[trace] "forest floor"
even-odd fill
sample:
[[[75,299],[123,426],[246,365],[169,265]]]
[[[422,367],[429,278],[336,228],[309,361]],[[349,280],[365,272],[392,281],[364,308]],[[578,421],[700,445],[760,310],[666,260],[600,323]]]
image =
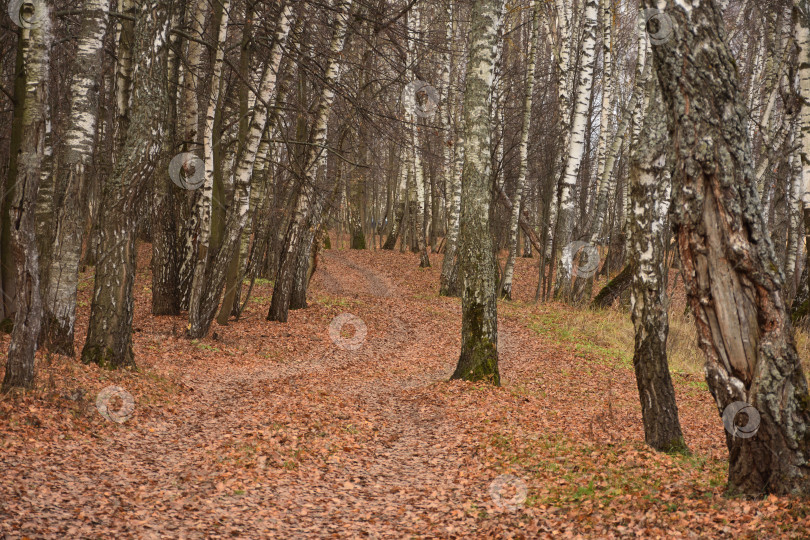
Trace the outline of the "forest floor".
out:
[[[722,422],[702,379],[697,350],[685,345],[673,373],[682,423],[691,456],[659,454],[644,446],[640,409],[632,365],[632,333],[628,315],[618,311],[592,312],[559,304],[533,304],[537,260],[518,260],[515,301],[499,303],[500,387],[447,380],[456,365],[460,339],[460,300],[437,296],[441,257],[433,255],[434,268],[418,269],[418,256],[396,252],[324,251],[310,290],[310,308],[292,312],[288,324],[265,322],[273,285],[259,282],[242,320],[214,328],[207,339],[190,341],[182,337],[186,318],[150,315],[149,246],[141,246],[137,279],[134,347],[139,371],[108,372],[65,357],[38,356],[38,388],[25,396],[0,396],[0,538],[53,538],[564,537],[808,537],[810,508],[806,501],[772,497],[754,502],[724,496],[727,459]],[[131,415],[120,423],[104,419],[97,406],[99,391],[114,384],[133,396]],[[84,343],[93,274],[82,274],[76,343]],[[361,318],[368,333],[360,334],[329,332],[330,324],[343,312]],[[119,409],[118,397],[109,399],[109,411]],[[7,350],[9,337],[3,335],[0,348]]]

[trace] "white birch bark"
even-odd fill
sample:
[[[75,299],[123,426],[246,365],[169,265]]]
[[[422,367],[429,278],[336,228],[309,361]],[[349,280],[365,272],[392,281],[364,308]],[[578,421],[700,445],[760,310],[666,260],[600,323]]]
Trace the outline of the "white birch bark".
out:
[[[462,182],[461,220],[464,224],[460,236],[459,263],[462,294],[462,313],[461,354],[452,379],[483,380],[499,385],[497,338],[497,285],[494,274],[495,260],[490,225],[490,213],[492,198],[490,149],[492,133],[488,114],[493,89],[494,63],[498,38],[498,26],[504,3],[500,0],[475,0],[472,7],[470,32],[471,36],[463,110],[464,114],[465,153]]]
[[[802,165],[800,151],[800,147],[796,147],[796,142],[798,131],[798,127],[794,121],[791,126],[790,146],[797,148],[789,155],[788,166],[789,174],[788,197],[788,211],[789,227],[784,271],[788,290],[788,296],[792,298],[796,290],[796,265],[799,248],[799,240],[801,236],[801,225]]]
[[[511,299],[515,260],[517,256],[519,225],[519,221],[528,170],[528,145],[532,111],[536,64],[537,34],[536,28],[537,22],[537,0],[531,0],[528,7],[531,11],[529,37],[528,35],[529,47],[527,59],[522,125],[519,151],[520,155],[520,162],[515,194],[510,215],[509,230],[509,251],[501,287],[500,295],[507,298]]]
[[[322,153],[326,152],[325,148],[328,118],[335,96],[334,85],[339,81],[340,67],[339,56],[342,54],[346,39],[349,19],[353,0],[334,0],[333,5],[336,16],[333,33],[329,48],[329,59],[326,66],[323,85],[315,115],[315,122],[311,132],[309,149],[305,160],[303,181],[296,201],[294,213],[285,238],[279,262],[271,304],[267,319],[282,322],[287,321],[298,250],[305,231],[305,226],[315,202],[316,166]]]
[[[232,176],[234,199],[226,220],[226,236],[215,257],[201,258],[198,263],[189,312],[189,328],[187,333],[190,338],[199,338],[206,334],[214,317],[220,300],[222,285],[228,265],[238,247],[239,239],[247,222],[250,206],[250,181],[263,134],[267,124],[268,112],[264,103],[273,103],[276,90],[280,65],[287,39],[290,32],[293,3],[289,2],[282,9],[268,63],[259,86],[259,98],[255,102],[246,142]],[[213,107],[216,103],[212,100],[209,104],[209,118],[206,123],[206,151],[213,146]],[[210,165],[206,159],[206,184],[209,184],[209,170],[213,176],[213,158]],[[220,33],[225,34],[225,25],[221,26]],[[223,13],[223,25],[226,18],[226,8]],[[218,49],[218,55],[225,51]],[[224,38],[219,42],[225,44]]]
[[[79,207],[81,195],[85,189],[88,170],[92,165],[98,113],[97,81],[100,76],[102,60],[101,53],[108,20],[106,13],[110,7],[110,0],[84,0],[84,16],[72,68],[73,78],[71,89],[67,131],[58,145],[58,167],[54,186],[56,191],[52,210],[54,214],[52,244],[42,253],[43,299],[43,345],[53,352],[73,356],[74,328],[79,266],[82,246],[83,226]]]
[[[415,92],[409,92],[404,103],[410,125],[411,147],[411,166],[414,173],[414,182],[416,198],[416,236],[417,244],[420,255],[420,267],[430,267],[430,263],[426,244],[424,220],[425,212],[425,179],[421,156],[419,130],[419,118],[416,113],[417,105]],[[413,66],[418,53],[416,46],[421,30],[421,17],[418,8],[414,8],[415,12],[414,17],[408,17],[407,29],[408,33],[406,60],[408,71],[409,85],[416,81]]]
[[[460,222],[461,192],[461,177],[464,160],[464,139],[458,129],[460,109],[456,101],[456,92],[452,91],[454,85],[448,81],[447,104],[447,124],[450,135],[446,147],[452,147],[451,163],[446,171],[445,181],[448,186],[448,228],[445,244],[445,249],[440,280],[440,296],[459,296],[460,292],[458,284],[458,242]],[[449,45],[458,41],[458,8],[451,10],[452,15],[447,32]],[[465,74],[464,64],[456,70],[455,87],[461,89]],[[448,59],[448,75],[452,74],[451,67],[456,64],[454,54],[449,54]]]
[[[230,0],[224,0],[222,8],[222,14],[217,35],[217,46],[213,62],[210,90],[203,136],[204,152],[203,162],[205,170],[204,182],[199,191],[198,218],[200,229],[189,306],[189,331],[198,318],[201,306],[206,265],[209,255],[208,251],[211,234],[211,223],[215,168],[214,151],[215,146],[214,133],[215,116],[219,100],[224,51],[226,45],[230,7]]]
[[[802,193],[801,197],[805,242],[810,235],[810,0],[794,0],[795,42],[797,47],[799,88],[800,92],[801,102],[799,117],[800,135],[800,148]],[[810,246],[806,245],[806,254],[810,262]],[[810,269],[810,264],[805,266]]]
[[[584,153],[589,102],[595,66],[596,24],[598,9],[598,0],[587,0],[584,6],[582,60],[576,94],[576,104],[571,129],[571,141],[560,193],[560,209],[555,235],[560,248],[567,245],[571,239],[575,205],[576,185]],[[558,299],[569,300],[571,294],[573,259],[571,250],[564,250],[558,266],[554,295]]]

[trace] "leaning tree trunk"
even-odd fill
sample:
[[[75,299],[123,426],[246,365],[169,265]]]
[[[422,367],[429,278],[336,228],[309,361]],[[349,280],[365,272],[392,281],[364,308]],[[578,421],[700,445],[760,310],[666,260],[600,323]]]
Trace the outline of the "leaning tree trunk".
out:
[[[338,82],[340,73],[339,58],[342,53],[346,38],[349,18],[353,0],[334,0],[335,18],[334,29],[330,45],[330,55],[326,67],[323,85],[315,116],[315,121],[310,136],[309,147],[304,164],[304,176],[295,206],[295,211],[288,227],[278,265],[271,304],[266,320],[283,322],[287,321],[300,244],[305,236],[305,228],[317,196],[323,196],[315,193],[316,167],[322,153],[326,151],[324,147],[326,140],[328,116],[335,97],[334,85]]]
[[[810,397],[781,292],[782,280],[762,214],[746,131],[746,115],[736,64],[725,41],[722,15],[713,0],[667,0],[665,13],[673,35],[653,46],[655,65],[667,109],[674,156],[672,221],[679,248],[687,294],[696,322],[699,344],[706,357],[706,381],[727,426],[726,441],[730,452],[728,491],[754,497],[769,493],[810,495],[810,466],[806,457],[810,451]],[[749,419],[742,431],[734,419],[742,407]],[[653,7],[654,1],[645,0],[646,7]]]
[[[165,80],[167,75],[166,57],[169,26],[168,7],[159,0],[143,1],[136,17],[133,48],[133,57],[136,61],[129,114],[130,122],[120,156],[116,159],[113,173],[104,185],[99,230],[100,242],[89,325],[81,359],[86,363],[95,363],[103,367],[116,368],[135,365],[132,344],[132,325],[134,306],[132,290],[134,284],[136,251],[135,246],[138,207],[159,159],[165,127],[165,115],[168,105]]]
[[[631,314],[635,329],[635,344],[633,361],[641,405],[646,444],[660,451],[685,451],[686,447],[679,422],[675,393],[667,361],[668,314],[666,289],[665,230],[666,217],[670,201],[671,180],[667,162],[667,146],[666,121],[657,86],[652,79],[652,94],[638,145],[632,152],[629,184],[633,219],[628,223],[630,260],[634,270],[632,289]]]
[[[525,189],[528,167],[528,146],[532,107],[535,75],[537,8],[536,0],[531,0],[528,8],[532,10],[529,35],[529,53],[527,58],[526,79],[526,84],[524,96],[524,105],[520,145],[520,162],[516,188],[509,224],[509,252],[504,272],[500,295],[511,300],[515,260],[517,256],[518,243],[519,223],[523,193]]]
[[[49,96],[49,60],[51,41],[51,23],[49,13],[23,11],[23,15],[29,20],[35,16],[39,22],[31,28],[22,28],[18,46],[24,49],[23,63],[26,75],[26,84],[21,128],[22,137],[19,150],[14,190],[10,205],[11,249],[16,265],[16,281],[17,287],[16,310],[3,383],[2,393],[16,388],[31,389],[34,383],[34,363],[42,317],[42,307],[40,293],[38,253],[35,235],[35,208],[45,148],[44,132],[47,120],[45,114]],[[36,4],[34,8],[38,10],[45,4]],[[30,5],[24,5],[26,11]]]
[[[460,235],[459,260],[462,295],[462,339],[460,357],[452,379],[485,380],[499,385],[497,338],[497,302],[496,263],[490,221],[490,212],[492,203],[490,146],[491,138],[488,109],[491,102],[499,22],[504,6],[504,0],[474,0],[472,7],[470,33],[471,38],[467,64],[467,73],[463,112],[464,118],[465,155],[462,174],[461,221],[464,225]]]
[[[276,28],[274,44],[270,54],[270,60],[260,83],[259,92],[261,99],[256,101],[249,127],[249,131],[245,146],[240,154],[238,163],[233,173],[234,197],[226,218],[225,235],[216,252],[208,255],[195,271],[195,277],[189,312],[189,324],[186,336],[193,339],[202,337],[207,333],[216,314],[228,268],[239,246],[241,236],[248,220],[250,205],[250,181],[258,151],[268,118],[267,109],[262,103],[272,103],[277,89],[278,74],[283,52],[290,31],[293,3],[288,3],[282,8]],[[214,145],[212,131],[206,126],[206,145]]]
[[[103,39],[107,28],[107,12],[110,6],[110,0],[85,0],[83,21],[78,40],[77,54],[73,62],[70,109],[67,131],[57,146],[57,173],[53,184],[56,190],[53,201],[54,220],[50,245],[42,252],[43,300],[43,344],[50,352],[74,356],[74,329],[79,266],[81,255],[84,227],[80,202],[87,181],[91,176],[98,111],[98,79],[101,73]]]

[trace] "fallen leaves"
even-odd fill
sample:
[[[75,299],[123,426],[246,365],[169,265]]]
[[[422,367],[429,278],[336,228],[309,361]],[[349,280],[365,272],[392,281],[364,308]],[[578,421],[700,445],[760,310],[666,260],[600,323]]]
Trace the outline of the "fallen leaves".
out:
[[[758,502],[725,498],[723,493],[727,466],[722,424],[707,392],[695,390],[691,376],[676,377],[681,419],[692,456],[658,454],[644,446],[640,410],[632,368],[595,347],[578,347],[537,330],[538,321],[574,308],[552,304],[528,304],[537,271],[532,260],[518,259],[515,287],[518,302],[501,304],[500,339],[502,388],[448,380],[457,360],[460,331],[459,300],[436,295],[439,268],[418,269],[418,258],[410,254],[350,251],[327,254],[312,281],[309,309],[292,311],[287,325],[264,321],[271,285],[259,283],[241,321],[216,328],[217,337],[190,342],[176,335],[184,320],[149,315],[148,272],[137,273],[144,287],[137,287],[135,349],[140,371],[106,372],[63,357],[38,359],[38,390],[25,396],[0,398],[0,535],[11,537],[245,537],[374,536],[535,538],[540,537],[802,537],[809,528],[807,501],[773,497]],[[135,398],[133,414],[122,424],[104,420],[94,404],[99,391],[110,386],[122,387]],[[328,334],[330,322],[343,312],[361,319],[368,330],[356,351],[337,348]],[[516,479],[495,490],[502,504],[492,498],[491,485],[503,474]],[[87,307],[78,313],[77,343],[83,343]],[[141,246],[140,269],[148,262],[148,246]]]

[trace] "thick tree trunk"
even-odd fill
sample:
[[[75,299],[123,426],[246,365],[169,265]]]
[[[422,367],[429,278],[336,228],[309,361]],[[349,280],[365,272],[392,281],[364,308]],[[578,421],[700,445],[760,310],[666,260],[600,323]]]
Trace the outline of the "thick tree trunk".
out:
[[[810,453],[810,397],[781,292],[782,280],[763,218],[747,140],[744,104],[739,86],[737,68],[724,37],[722,15],[713,0],[667,0],[665,13],[672,22],[672,37],[653,46],[656,69],[667,109],[676,166],[673,175],[673,220],[688,298],[696,321],[699,344],[706,356],[706,381],[726,424],[729,453],[729,492],[758,497],[767,493],[810,495],[810,465],[805,457]],[[735,417],[741,406],[737,401],[758,411],[759,425],[747,422],[748,432],[740,436]],[[758,428],[752,437],[751,427]]]
[[[141,4],[136,17],[132,55],[137,63],[132,89],[132,104],[128,116],[131,120],[120,156],[116,158],[113,173],[104,186],[99,230],[100,242],[88,332],[82,355],[84,363],[95,363],[103,367],[114,368],[134,365],[132,346],[132,324],[134,303],[132,291],[135,275],[135,236],[139,203],[159,160],[165,126],[165,115],[168,105],[165,80],[167,75],[168,10],[165,4],[157,0],[148,0]]]
[[[39,265],[35,232],[35,220],[36,202],[45,148],[46,109],[49,97],[49,62],[51,42],[51,29],[50,14],[37,12],[39,23],[31,28],[21,28],[21,38],[17,45],[24,50],[23,63],[26,75],[26,84],[21,127],[22,138],[20,142],[15,188],[10,201],[10,222],[11,250],[16,266],[16,310],[3,383],[0,391],[7,392],[13,389],[29,389],[33,387],[35,370],[34,365],[42,317],[42,307],[40,294]],[[39,4],[34,9],[42,9]]]
[[[87,181],[91,176],[98,111],[98,79],[101,73],[103,39],[107,29],[107,15],[110,5],[110,0],[84,0],[85,14],[80,32],[77,54],[72,67],[71,101],[67,132],[57,146],[57,173],[54,181],[53,216],[51,243],[42,253],[43,299],[44,313],[42,335],[43,344],[50,352],[74,356],[74,329],[78,275],[83,239],[83,224],[81,207],[81,197]]]
[[[475,0],[472,6],[470,34],[471,38],[467,66],[467,75],[463,110],[464,120],[465,154],[462,177],[461,216],[462,227],[460,236],[459,261],[462,295],[462,339],[460,357],[452,379],[484,380],[500,385],[497,343],[497,302],[496,263],[490,224],[490,214],[492,202],[490,149],[491,139],[488,110],[491,100],[499,23],[503,10],[503,0]]]
[[[632,289],[631,314],[635,329],[635,344],[633,361],[641,405],[646,444],[660,451],[685,451],[686,447],[679,422],[674,390],[667,362],[668,312],[667,307],[665,253],[664,241],[666,217],[670,202],[671,179],[667,162],[667,147],[666,120],[656,83],[650,85],[652,93],[638,147],[633,150],[629,183],[633,218],[629,223],[629,255],[634,272]]]

